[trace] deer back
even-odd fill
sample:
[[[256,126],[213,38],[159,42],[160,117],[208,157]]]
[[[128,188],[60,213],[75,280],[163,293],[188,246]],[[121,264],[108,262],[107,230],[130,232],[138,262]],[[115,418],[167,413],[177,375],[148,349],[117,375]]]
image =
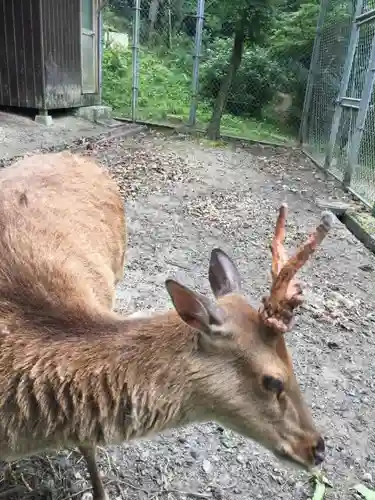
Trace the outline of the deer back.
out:
[[[115,282],[122,278],[126,240],[126,228],[123,202],[115,182],[107,172],[90,159],[66,152],[59,153],[39,154],[23,158],[0,172],[0,292],[2,296],[23,301],[28,297],[42,304],[46,294],[56,303],[68,302],[71,311],[97,300],[104,308],[112,305]]]

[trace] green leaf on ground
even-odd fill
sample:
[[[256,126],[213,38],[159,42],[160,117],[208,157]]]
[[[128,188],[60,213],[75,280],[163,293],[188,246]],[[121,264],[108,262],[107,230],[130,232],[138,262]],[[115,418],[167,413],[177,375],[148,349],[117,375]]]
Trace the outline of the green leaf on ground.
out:
[[[311,480],[314,485],[314,493],[312,499],[313,500],[324,500],[325,493],[326,489],[327,486],[332,488],[332,485],[327,479],[321,472],[316,472],[311,478]]]
[[[356,484],[353,489],[357,492],[366,500],[375,500],[375,490],[372,490],[361,484]]]

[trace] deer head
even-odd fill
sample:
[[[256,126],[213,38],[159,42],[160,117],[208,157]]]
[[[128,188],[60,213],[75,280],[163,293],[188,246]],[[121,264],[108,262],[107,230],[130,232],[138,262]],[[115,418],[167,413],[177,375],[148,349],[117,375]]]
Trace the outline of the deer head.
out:
[[[319,464],[324,460],[325,447],[323,438],[316,429],[309,410],[305,403],[293,370],[292,362],[283,335],[291,328],[294,310],[303,300],[301,287],[295,278],[296,273],[308,259],[327,234],[333,223],[333,214],[323,213],[321,223],[289,261],[283,245],[287,207],[283,204],[280,209],[272,245],[272,284],[269,296],[264,298],[258,311],[250,305],[241,291],[241,280],[238,270],[227,254],[218,249],[212,251],[209,269],[209,281],[216,300],[212,300],[172,280],[167,280],[166,285],[176,310],[181,319],[196,331],[196,347],[192,357],[191,373],[194,380],[190,405],[202,419],[219,421],[230,428],[260,443],[281,459],[285,459],[307,469]]]

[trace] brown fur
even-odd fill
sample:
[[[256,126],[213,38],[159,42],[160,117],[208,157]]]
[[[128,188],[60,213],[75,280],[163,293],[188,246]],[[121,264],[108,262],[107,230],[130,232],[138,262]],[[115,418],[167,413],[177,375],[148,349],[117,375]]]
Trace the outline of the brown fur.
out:
[[[235,287],[235,272],[230,261],[212,271],[217,280],[210,282],[218,302],[212,301],[175,283],[166,284],[176,309],[148,317],[121,317],[112,311],[115,282],[122,278],[126,233],[123,204],[114,182],[93,161],[66,153],[33,156],[20,161],[0,173],[0,459],[11,459],[49,449],[78,446],[86,458],[93,485],[95,500],[103,500],[105,493],[95,462],[94,445],[116,443],[194,421],[217,420],[306,468],[314,463],[314,451],[319,437],[299,391],[283,336],[271,330]],[[264,375],[276,377],[285,384],[280,398],[263,388]],[[226,293],[219,293],[219,288],[225,283]]]
[[[0,272],[0,287],[4,296],[18,294],[18,299],[31,296],[36,301],[44,302],[54,300],[61,306],[69,299],[69,307],[87,307],[87,300],[98,301],[105,307],[112,302],[115,282],[122,279],[126,238],[123,204],[114,181],[90,159],[65,153],[38,155],[24,158],[1,172],[0,181],[0,256],[2,260]]]

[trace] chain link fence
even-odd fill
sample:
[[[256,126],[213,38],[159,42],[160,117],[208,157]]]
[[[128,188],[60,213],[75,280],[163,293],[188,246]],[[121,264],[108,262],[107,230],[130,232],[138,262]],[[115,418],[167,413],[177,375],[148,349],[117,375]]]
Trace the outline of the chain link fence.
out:
[[[195,2],[186,2],[182,0],[129,0],[129,2],[109,2],[110,7],[104,10],[103,99],[111,105],[119,116],[142,122],[174,125],[176,126],[188,123],[193,99],[193,85],[194,63],[196,49],[197,7]],[[118,33],[113,33],[119,30],[123,31],[122,35],[127,36],[128,43],[121,45],[117,43]]]
[[[104,25],[103,76],[103,100],[113,107],[115,115],[135,121],[193,127],[204,132],[212,123],[215,112],[221,107],[220,132],[225,135],[274,143],[295,143],[298,133],[298,124],[302,112],[303,100],[310,62],[318,12],[318,7],[312,1],[313,11],[304,13],[305,19],[293,19],[284,13],[286,29],[293,30],[295,23],[301,24],[301,40],[293,50],[278,52],[280,37],[271,41],[266,36],[267,43],[249,43],[249,34],[262,20],[248,18],[243,29],[247,39],[243,47],[241,62],[228,90],[228,95],[220,102],[233,53],[235,16],[231,21],[214,7],[221,4],[212,0],[112,0],[103,12]],[[305,29],[314,30],[305,43]],[[282,43],[287,46],[287,38]],[[269,15],[272,24],[273,15]]]
[[[301,140],[305,151],[321,166],[330,172],[369,206],[373,206],[375,201],[375,104],[373,90],[375,71],[375,0],[350,0],[346,2],[322,0],[317,32],[311,64],[301,128]]]
[[[375,77],[375,0],[321,0],[320,8],[313,2],[304,4],[295,12],[276,12],[277,23],[282,29],[272,31],[266,43],[244,43],[240,58],[237,50],[241,43],[241,37],[235,37],[231,21],[221,16],[212,0],[166,0],[112,0],[104,13],[103,99],[111,105],[117,115],[135,121],[192,127],[212,133],[218,114],[221,134],[276,143],[287,143],[296,139],[300,120],[300,140],[306,153],[335,176],[370,206],[375,203],[375,98],[372,91]],[[231,65],[237,67],[231,83],[227,79]],[[299,25],[302,35],[296,40],[296,30]],[[259,24],[257,19],[252,19],[252,26]],[[249,29],[245,24],[242,36]]]

